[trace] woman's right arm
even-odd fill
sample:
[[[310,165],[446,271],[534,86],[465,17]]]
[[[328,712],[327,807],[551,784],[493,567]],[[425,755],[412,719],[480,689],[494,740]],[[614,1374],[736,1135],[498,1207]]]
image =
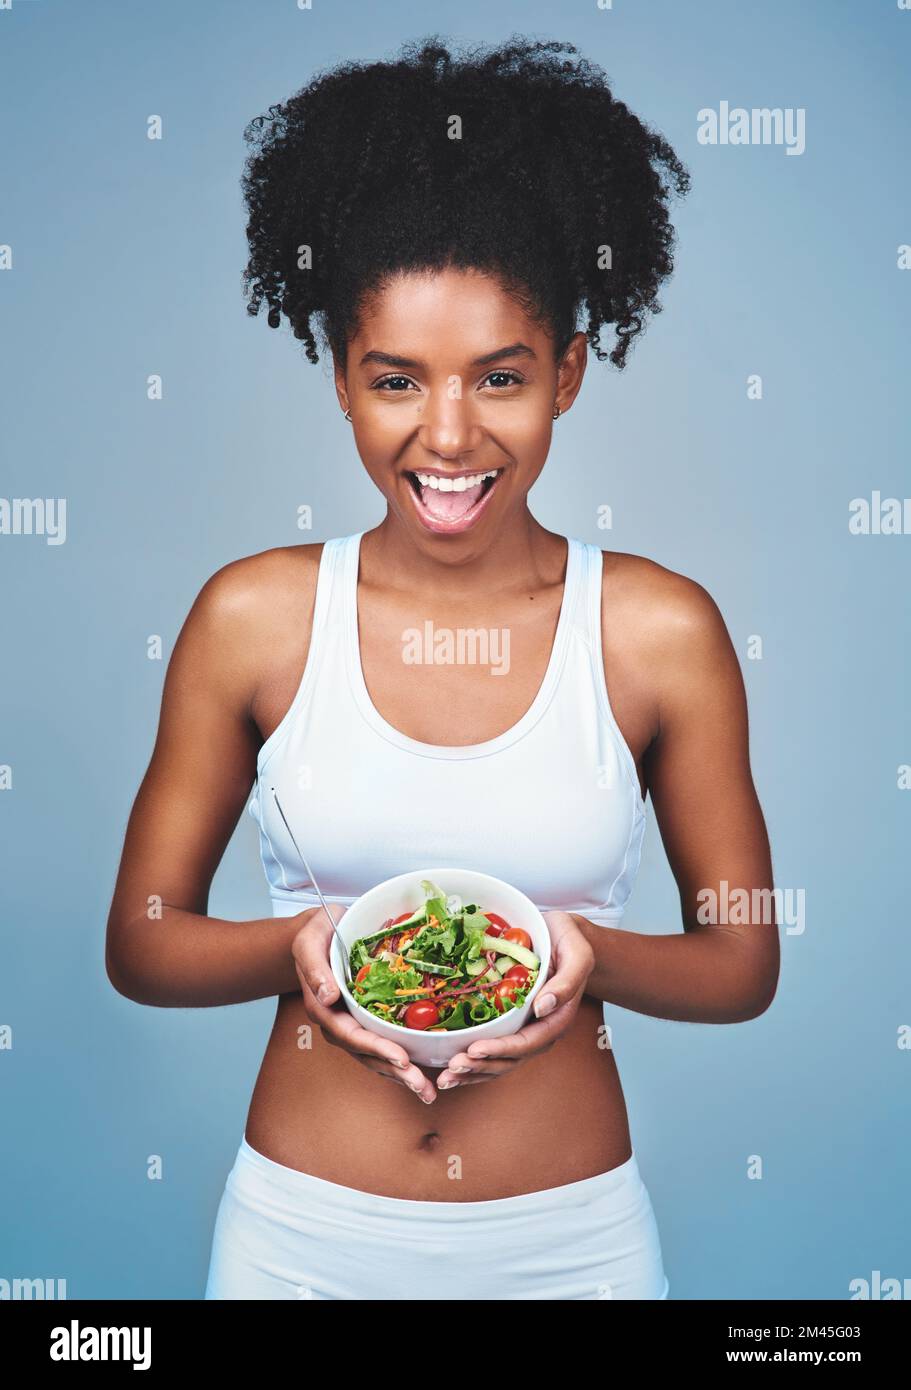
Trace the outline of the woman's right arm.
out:
[[[309,642],[318,567],[317,547],[306,547],[293,562],[284,548],[235,562],[216,573],[201,590],[178,637],[166,675],[156,744],[130,816],[107,928],[106,969],[117,991],[139,1003],[164,1007],[201,1007],[233,1004],[286,993],[299,993],[327,1041],[344,1049],[369,1069],[411,1088],[429,1104],[436,1089],[400,1044],[363,1029],[344,1006],[327,961],[332,931],[320,907],[292,916],[238,922],[207,916],[209,887],[254,781],[261,734],[251,713],[256,693],[279,675],[266,669],[268,652],[287,653],[289,639],[305,644],[298,654],[301,673]],[[322,980],[329,985],[334,1007],[328,1008],[315,997]],[[340,904],[329,904],[335,921],[344,912]]]
[[[106,969],[114,988],[136,1002],[166,1007],[201,1007],[232,1004],[300,990],[291,946],[305,915],[238,922],[206,916],[210,885],[255,779],[257,750],[263,741],[250,712],[268,628],[275,620],[275,606],[264,603],[264,592],[278,586],[288,593],[288,559],[279,552],[268,552],[226,565],[203,586],[181,630],[166,673],[156,743],[130,815],[107,928]]]

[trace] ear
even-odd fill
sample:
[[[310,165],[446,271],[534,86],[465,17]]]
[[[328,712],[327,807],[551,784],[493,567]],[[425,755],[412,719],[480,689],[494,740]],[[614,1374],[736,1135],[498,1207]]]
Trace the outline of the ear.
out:
[[[560,407],[561,413],[565,413],[572,404],[580,390],[588,359],[588,342],[585,332],[577,332],[570,341],[558,365],[555,404]]]
[[[332,357],[333,365],[333,376],[337,396],[342,412],[349,410],[350,402],[348,397],[344,365],[339,360],[333,351]]]

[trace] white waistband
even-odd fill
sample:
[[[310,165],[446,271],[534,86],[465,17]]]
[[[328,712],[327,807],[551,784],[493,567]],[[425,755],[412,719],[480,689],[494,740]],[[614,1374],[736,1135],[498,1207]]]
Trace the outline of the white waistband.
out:
[[[385,1196],[342,1185],[275,1162],[252,1147],[243,1136],[237,1155],[235,1173],[254,1175],[285,1203],[290,1214],[316,1203],[324,1218],[356,1223],[358,1219],[391,1216],[397,1221],[456,1223],[462,1226],[473,1217],[489,1220],[578,1208],[590,1214],[592,1202],[603,1202],[613,1211],[625,1211],[641,1200],[645,1191],[634,1150],[624,1163],[589,1178],[504,1198],[476,1201],[428,1201]]]

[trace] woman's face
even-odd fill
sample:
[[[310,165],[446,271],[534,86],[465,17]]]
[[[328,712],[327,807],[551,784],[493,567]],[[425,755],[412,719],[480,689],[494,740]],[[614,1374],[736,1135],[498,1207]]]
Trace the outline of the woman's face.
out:
[[[464,538],[458,550],[484,548],[526,511],[526,495],[540,473],[548,454],[556,405],[566,411],[579,390],[586,363],[586,335],[577,332],[559,364],[554,361],[552,339],[493,278],[476,270],[449,270],[398,275],[365,305],[358,334],[350,341],[344,371],[335,363],[336,386],[341,407],[350,409],[357,447],[369,474],[405,530],[426,542],[447,536]]]

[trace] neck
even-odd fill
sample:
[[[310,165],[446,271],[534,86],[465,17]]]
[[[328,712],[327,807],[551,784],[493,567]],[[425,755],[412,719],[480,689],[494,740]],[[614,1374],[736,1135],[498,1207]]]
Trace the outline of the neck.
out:
[[[525,505],[516,516],[507,518],[499,529],[486,530],[484,539],[469,532],[456,536],[422,535],[390,510],[379,525],[363,535],[360,548],[360,578],[367,583],[470,605],[472,598],[489,599],[491,593],[525,592],[560,582],[568,553],[564,538],[540,525]]]

